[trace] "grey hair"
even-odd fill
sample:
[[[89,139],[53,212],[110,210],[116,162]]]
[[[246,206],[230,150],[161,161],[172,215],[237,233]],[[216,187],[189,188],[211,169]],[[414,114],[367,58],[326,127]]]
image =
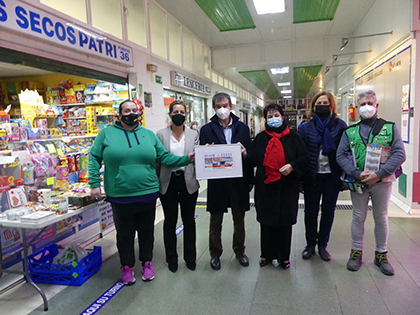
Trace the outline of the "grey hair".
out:
[[[375,103],[377,102],[376,95],[376,93],[372,90],[367,90],[362,92],[357,95],[357,105],[359,105],[360,99],[364,97],[372,97],[374,99]]]

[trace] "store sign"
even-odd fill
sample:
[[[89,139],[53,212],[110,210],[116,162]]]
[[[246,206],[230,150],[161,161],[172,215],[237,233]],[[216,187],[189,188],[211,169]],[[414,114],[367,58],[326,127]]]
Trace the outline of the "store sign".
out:
[[[41,39],[53,43],[71,48],[86,53],[105,58],[127,66],[133,66],[133,59],[132,49],[117,42],[78,26],[68,21],[63,20],[43,11],[33,7],[25,3],[21,3],[14,0],[0,0],[0,29],[4,28],[9,30]]]
[[[242,108],[246,110],[250,111],[251,107],[251,104],[249,103],[242,103]]]
[[[204,83],[201,82],[192,78],[186,76],[180,73],[175,71],[171,71],[171,82],[172,86],[176,86],[196,91],[197,92],[205,94],[210,94],[211,90],[209,86]]]

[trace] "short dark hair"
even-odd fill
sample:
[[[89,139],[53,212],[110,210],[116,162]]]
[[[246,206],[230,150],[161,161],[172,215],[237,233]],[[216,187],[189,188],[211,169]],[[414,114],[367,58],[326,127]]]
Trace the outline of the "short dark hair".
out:
[[[280,105],[276,103],[271,103],[265,107],[263,111],[264,118],[267,119],[267,115],[269,111],[279,111],[279,113],[283,116],[284,116],[284,112]]]
[[[169,107],[169,113],[172,113],[173,109],[174,106],[176,105],[180,105],[184,106],[184,108],[185,112],[187,110],[186,106],[183,101],[179,100],[176,100],[172,102]]]
[[[218,92],[220,93],[217,93],[213,96],[212,103],[213,108],[215,108],[215,102],[217,101],[221,101],[225,99],[228,99],[229,103],[229,105],[232,105],[231,99],[229,94],[222,92]]]
[[[123,101],[119,104],[119,114],[123,113],[122,112],[122,105],[128,102],[131,102],[137,105],[133,100],[127,99]]]

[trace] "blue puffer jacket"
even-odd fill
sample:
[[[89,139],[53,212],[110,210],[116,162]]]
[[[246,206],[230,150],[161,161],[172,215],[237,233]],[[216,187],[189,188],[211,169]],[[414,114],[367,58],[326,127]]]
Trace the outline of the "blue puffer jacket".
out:
[[[304,182],[309,183],[314,182],[317,172],[317,168],[319,153],[319,146],[316,140],[318,133],[316,126],[316,121],[313,119],[310,120],[299,127],[298,132],[301,137],[306,145],[311,157],[311,159],[308,171],[305,177],[303,178]],[[333,139],[337,147],[338,147],[342,134],[347,128],[347,124],[342,120],[334,115],[327,127],[330,131],[331,136]],[[336,151],[332,151],[328,156],[331,170],[332,174],[336,177],[338,182],[341,174],[341,169],[336,161]]]

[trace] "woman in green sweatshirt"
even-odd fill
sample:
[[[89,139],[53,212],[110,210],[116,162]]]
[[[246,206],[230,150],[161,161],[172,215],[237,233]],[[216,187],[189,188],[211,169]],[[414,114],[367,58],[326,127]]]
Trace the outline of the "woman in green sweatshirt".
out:
[[[88,172],[89,184],[91,188],[91,195],[99,199],[101,195],[100,186],[100,170],[103,161],[105,167],[104,174],[104,187],[107,201],[112,204],[114,222],[117,233],[117,244],[122,270],[121,281],[127,285],[135,283],[133,268],[135,264],[134,246],[135,234],[137,230],[139,245],[139,258],[142,263],[143,269],[142,280],[151,281],[154,277],[154,270],[151,263],[153,254],[155,207],[157,198],[159,194],[159,182],[155,167],[156,162],[172,167],[188,165],[194,160],[194,153],[180,157],[167,152],[157,136],[151,131],[141,127],[139,123],[138,107],[132,100],[126,100],[119,105],[119,121],[111,126],[100,131],[90,151]]]

